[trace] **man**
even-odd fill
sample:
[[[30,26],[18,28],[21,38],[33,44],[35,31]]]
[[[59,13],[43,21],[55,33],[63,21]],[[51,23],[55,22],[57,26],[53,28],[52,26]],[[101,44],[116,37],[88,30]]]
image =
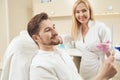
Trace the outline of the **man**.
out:
[[[30,67],[30,80],[82,80],[82,79],[78,73],[76,68],[72,60],[69,55],[62,51],[56,48],[55,46],[61,43],[62,43],[62,39],[59,36],[55,28],[55,24],[52,23],[52,22],[46,13],[42,13],[33,17],[28,24],[28,28],[27,29],[29,34],[36,43],[37,44],[39,48],[38,53],[34,57],[32,61],[32,63]],[[115,57],[111,56],[110,57],[105,63],[102,68],[100,73],[95,77],[95,80],[107,80],[115,75],[117,71],[116,70],[113,64],[114,64],[114,58]]]

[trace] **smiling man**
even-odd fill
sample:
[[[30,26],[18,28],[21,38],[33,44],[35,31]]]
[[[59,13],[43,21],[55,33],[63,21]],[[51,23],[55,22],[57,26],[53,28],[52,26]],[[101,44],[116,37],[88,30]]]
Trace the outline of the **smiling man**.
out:
[[[32,60],[32,62],[30,68],[30,80],[82,80],[82,79],[77,71],[76,67],[71,58],[68,54],[63,51],[56,48],[56,44],[57,45],[63,42],[62,41],[61,37],[58,34],[55,27],[55,23],[54,25],[53,23],[46,13],[42,13],[33,17],[28,24],[28,25],[27,29],[29,34],[36,43],[37,44],[39,48],[38,52],[34,57]],[[101,80],[109,78],[114,76],[116,72],[116,70],[112,64],[110,64],[114,61],[113,57],[111,62],[110,60],[112,59],[110,57],[110,59],[105,66],[98,76],[94,79],[96,80],[100,79]],[[108,72],[112,70],[112,75]],[[110,68],[107,68],[108,65],[111,65]]]
[[[54,25],[46,13],[41,13],[32,18],[30,22],[28,24],[28,32],[35,42],[36,42],[40,49],[39,50],[36,56],[33,58],[30,70],[30,80],[79,80],[80,78],[80,77],[74,64],[72,60],[69,56],[69,55],[62,51],[56,48],[55,45],[62,43],[61,37],[58,34],[55,27],[55,23]]]

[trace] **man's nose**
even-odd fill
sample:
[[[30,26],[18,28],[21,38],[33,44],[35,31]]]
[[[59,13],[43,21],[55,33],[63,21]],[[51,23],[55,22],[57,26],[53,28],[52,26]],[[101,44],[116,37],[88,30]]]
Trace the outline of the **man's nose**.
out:
[[[52,29],[52,34],[58,34],[56,30],[54,29]]]

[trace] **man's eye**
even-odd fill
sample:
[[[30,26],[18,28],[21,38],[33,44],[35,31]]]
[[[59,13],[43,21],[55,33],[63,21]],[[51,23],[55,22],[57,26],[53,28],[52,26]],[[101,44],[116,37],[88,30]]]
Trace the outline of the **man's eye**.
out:
[[[55,24],[53,24],[53,27],[55,27]]]
[[[45,33],[46,32],[50,31],[50,29],[45,29]]]
[[[55,27],[52,28],[55,29]]]

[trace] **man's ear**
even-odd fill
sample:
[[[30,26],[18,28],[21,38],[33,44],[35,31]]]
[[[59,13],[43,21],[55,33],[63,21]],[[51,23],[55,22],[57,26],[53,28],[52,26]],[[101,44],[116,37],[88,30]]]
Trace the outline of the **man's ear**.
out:
[[[33,40],[38,43],[38,42],[40,39],[38,35],[32,35]]]

